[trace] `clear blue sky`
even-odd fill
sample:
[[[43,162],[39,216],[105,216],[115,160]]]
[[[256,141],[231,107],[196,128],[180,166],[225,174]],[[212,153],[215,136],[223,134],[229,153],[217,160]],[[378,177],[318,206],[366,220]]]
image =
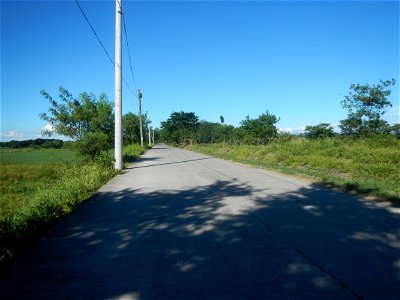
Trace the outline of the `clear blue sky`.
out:
[[[381,79],[399,79],[399,2],[343,1],[308,2],[290,1],[263,1],[249,2],[227,1],[139,1],[123,0],[123,4],[136,84],[143,92],[143,110],[148,112],[155,128],[174,111],[194,112],[202,119],[219,123],[219,116],[223,115],[227,124],[238,126],[245,116],[256,117],[267,110],[281,118],[277,127],[294,131],[305,126],[326,122],[335,125],[347,115],[339,103],[348,92],[351,83],[376,84]],[[46,112],[49,106],[39,92],[44,89],[56,98],[58,86],[62,85],[76,96],[83,91],[92,92],[97,95],[106,91],[110,100],[114,101],[114,69],[74,1],[1,1],[1,140],[37,138],[46,123],[39,119],[39,113]],[[114,59],[115,1],[81,1],[81,5],[109,53]],[[384,118],[391,123],[399,123],[399,81],[390,96],[393,107]],[[137,99],[123,84],[123,112],[137,112]],[[123,75],[133,88],[127,49],[124,41],[123,58]]]

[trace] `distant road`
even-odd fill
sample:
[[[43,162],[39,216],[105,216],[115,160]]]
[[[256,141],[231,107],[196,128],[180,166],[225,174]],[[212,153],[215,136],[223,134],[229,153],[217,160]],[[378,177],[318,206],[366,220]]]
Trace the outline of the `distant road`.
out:
[[[125,173],[114,178],[93,197],[52,229],[28,251],[19,257],[0,274],[0,299],[75,299],[289,299],[400,299],[400,216],[399,211],[288,177],[162,145],[158,145],[149,151]]]

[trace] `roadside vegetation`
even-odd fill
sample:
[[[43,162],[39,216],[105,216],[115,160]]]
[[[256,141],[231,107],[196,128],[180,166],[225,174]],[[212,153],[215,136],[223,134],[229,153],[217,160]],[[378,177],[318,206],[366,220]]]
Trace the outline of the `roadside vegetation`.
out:
[[[321,181],[326,184],[348,191],[353,191],[378,198],[400,203],[400,153],[400,140],[393,137],[376,137],[362,140],[331,138],[312,140],[300,138],[282,142],[275,142],[265,146],[217,144],[202,144],[190,146],[191,150],[218,157],[291,174],[304,175]]]
[[[161,138],[164,142],[177,146],[188,147],[192,150],[219,157],[294,174],[302,174],[347,191],[353,191],[400,204],[400,124],[389,124],[381,118],[392,105],[388,99],[391,93],[390,87],[396,84],[394,79],[379,82],[375,85],[351,84],[349,92],[340,103],[347,112],[347,118],[339,122],[340,133],[335,132],[333,126],[327,123],[306,126],[304,134],[296,135],[279,131],[276,126],[280,118],[267,110],[256,118],[246,116],[237,127],[225,124],[225,118],[220,115],[220,123],[214,123],[199,119],[194,113],[173,112],[168,120],[161,123]]]
[[[49,112],[39,116],[53,125],[51,130],[42,133],[50,136],[54,133],[67,137],[72,140],[67,142],[54,139],[44,139],[4,142],[0,143],[0,187],[2,196],[0,200],[0,263],[6,262],[17,252],[42,234],[47,229],[63,217],[71,212],[117,173],[114,168],[114,156],[113,152],[114,136],[114,122],[113,105],[107,100],[107,96],[103,94],[97,99],[93,94],[81,93],[78,98],[74,98],[66,89],[60,86],[60,101],[55,100],[44,91],[40,92],[50,104]],[[130,113],[123,116],[124,164],[130,164],[145,151],[140,145],[134,144],[140,141],[139,132],[139,121],[136,115]],[[147,131],[150,122],[145,113],[143,117],[144,127]]]

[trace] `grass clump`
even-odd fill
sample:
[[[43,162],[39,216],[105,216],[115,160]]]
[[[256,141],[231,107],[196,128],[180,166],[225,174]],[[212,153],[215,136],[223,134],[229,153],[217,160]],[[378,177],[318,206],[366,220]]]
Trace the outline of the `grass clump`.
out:
[[[390,200],[400,203],[400,151],[400,140],[390,137],[359,139],[358,140],[338,138],[333,138],[310,140],[300,138],[285,142],[275,143],[265,146],[250,146],[246,145],[236,146],[223,144],[205,145],[193,145],[192,150],[219,157],[281,171],[292,174],[301,174],[310,176],[329,185],[374,196],[380,199]]]
[[[130,144],[132,145],[124,146],[123,149],[123,157],[124,163],[131,163],[134,161],[142,154],[146,151],[146,148],[142,148],[141,145],[137,144]]]

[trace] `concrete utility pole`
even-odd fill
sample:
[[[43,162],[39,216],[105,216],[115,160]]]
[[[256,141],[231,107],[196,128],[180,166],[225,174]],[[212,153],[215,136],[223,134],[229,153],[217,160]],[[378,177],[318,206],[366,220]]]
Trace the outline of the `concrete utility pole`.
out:
[[[121,23],[122,7],[119,6],[122,0],[116,0],[116,11],[115,34],[115,170],[122,170],[122,58],[121,35]]]
[[[153,128],[152,137],[152,141],[154,147],[155,144],[155,131]]]
[[[148,144],[150,148],[152,146],[151,139],[151,129],[149,126],[148,131]]]
[[[138,93],[138,102],[139,114],[140,130],[141,146],[143,148],[144,148],[143,135],[142,117],[141,106],[141,102],[142,94],[139,88]]]

